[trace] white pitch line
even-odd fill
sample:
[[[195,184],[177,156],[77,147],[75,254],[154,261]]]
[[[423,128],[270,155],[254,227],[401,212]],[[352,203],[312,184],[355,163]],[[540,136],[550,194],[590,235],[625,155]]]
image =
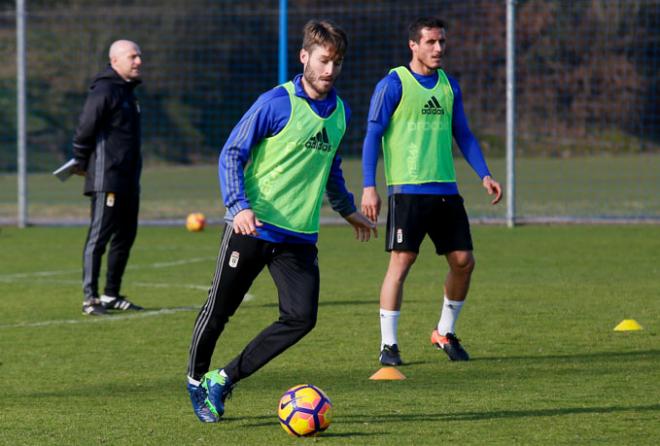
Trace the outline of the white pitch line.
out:
[[[28,278],[37,277],[45,277],[59,275],[76,273],[80,273],[80,270],[62,270],[58,271],[46,271],[26,273],[17,273],[0,275],[0,281],[8,281],[10,282],[16,279]]]
[[[209,291],[210,286],[197,285],[189,284],[181,284],[159,283],[152,283],[136,282],[134,283],[130,282],[128,286],[135,286],[151,288],[169,288],[176,287],[197,290]]]
[[[190,284],[168,283],[153,283],[135,282],[131,282],[129,286],[135,286],[151,288],[184,288],[188,289],[208,291],[209,286]],[[44,285],[53,285],[55,284],[72,285],[80,284],[80,280],[66,279],[50,279],[46,280],[37,280],[33,282]],[[15,282],[12,280],[8,280],[5,282]]]
[[[105,316],[91,316],[85,319],[54,320],[37,322],[28,322],[24,323],[0,325],[0,329],[23,328],[30,328],[60,325],[70,325],[96,323],[118,321],[151,317],[171,314],[188,311],[196,311],[201,308],[197,306],[187,306],[185,307],[168,308],[157,310],[147,310],[128,314],[124,314]],[[255,296],[249,293],[244,296],[243,302],[248,302],[254,300]]]
[[[181,260],[168,262],[160,262],[149,265],[140,266],[136,266],[135,269],[146,268],[164,268],[172,266],[177,266],[192,263],[207,261],[217,259],[214,257],[200,257],[198,258],[185,259]]]
[[[183,307],[155,310],[146,310],[125,315],[107,316],[91,316],[87,319],[54,320],[37,322],[13,324],[4,325],[0,325],[0,329],[13,328],[28,328],[48,326],[59,325],[78,324],[99,323],[116,321],[152,317],[176,313],[178,312],[199,310],[199,307],[193,306]]]
[[[6,274],[0,275],[0,281],[6,282],[10,282],[16,279],[39,277],[46,277],[58,275],[63,275],[76,273],[80,273],[80,269],[70,270],[38,271],[37,272],[17,273]],[[148,269],[155,269],[164,268],[206,261],[215,260],[215,257],[198,257],[196,258],[185,259],[168,262],[159,262],[151,264],[141,265],[130,265],[126,268],[129,270]]]

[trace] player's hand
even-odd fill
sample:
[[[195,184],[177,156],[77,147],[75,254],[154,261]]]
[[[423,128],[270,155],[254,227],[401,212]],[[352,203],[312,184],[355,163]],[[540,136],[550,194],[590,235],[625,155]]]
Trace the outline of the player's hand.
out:
[[[363,191],[361,203],[361,209],[363,214],[376,225],[381,208],[381,199],[375,187],[371,186],[372,187],[365,187]]]
[[[360,212],[357,211],[345,217],[344,217],[353,227],[355,231],[356,239],[365,242],[369,240],[371,236],[372,230],[375,238],[378,237],[376,224],[371,221]]]
[[[237,234],[248,235],[257,235],[257,227],[263,226],[263,223],[259,221],[254,213],[251,209],[244,209],[234,216],[232,224],[234,232]]]
[[[489,176],[485,176],[482,181],[483,186],[487,191],[489,195],[495,194],[495,198],[491,202],[491,204],[495,205],[501,200],[502,196],[502,190],[500,184]]]

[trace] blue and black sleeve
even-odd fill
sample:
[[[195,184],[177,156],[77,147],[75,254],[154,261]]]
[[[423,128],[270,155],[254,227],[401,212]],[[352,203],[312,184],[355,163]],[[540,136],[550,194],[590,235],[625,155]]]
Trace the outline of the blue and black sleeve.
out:
[[[260,96],[257,100],[244,115],[232,131],[221,152],[219,159],[219,178],[224,205],[232,217],[244,209],[250,208],[250,204],[245,192],[244,183],[244,170],[250,158],[252,149],[263,139],[276,134],[283,129],[289,119],[291,112],[290,100],[285,89],[281,87],[277,87]]]

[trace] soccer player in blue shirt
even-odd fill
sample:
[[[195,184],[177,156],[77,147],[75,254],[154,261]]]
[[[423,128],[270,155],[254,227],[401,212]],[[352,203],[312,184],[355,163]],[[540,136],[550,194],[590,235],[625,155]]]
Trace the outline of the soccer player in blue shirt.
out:
[[[372,232],[376,235],[375,225],[356,209],[353,198],[346,188],[337,151],[350,117],[348,106],[338,96],[333,86],[340,72],[347,45],[346,33],[328,21],[310,21],[305,25],[300,60],[304,67],[302,75],[261,95],[232,131],[220,155],[219,175],[224,203],[228,213],[215,273],[208,297],[195,322],[188,363],[188,389],[195,413],[202,422],[218,422],[224,411],[224,402],[233,385],[249,376],[306,335],[316,324],[319,294],[319,275],[316,245],[322,196],[326,190],[332,208],[354,227],[357,240],[368,241]],[[279,319],[263,330],[230,363],[219,369],[209,371],[211,359],[216,343],[227,322],[237,309],[254,280],[264,267],[268,268],[277,287],[279,300]]]
[[[455,335],[455,324],[466,297],[475,263],[469,223],[456,182],[452,153],[452,136],[456,141],[463,155],[482,181],[483,187],[494,197],[492,204],[498,203],[502,195],[501,186],[492,178],[477,141],[469,129],[463,108],[459,83],[440,68],[446,45],[445,24],[437,18],[420,18],[409,26],[409,41],[412,57],[408,66],[395,68],[377,84],[371,100],[367,132],[363,146],[363,166],[364,186],[361,207],[367,217],[376,223],[381,207],[381,200],[376,189],[375,175],[379,152],[382,144],[388,190],[388,208],[386,249],[390,254],[390,261],[380,292],[381,347],[379,361],[385,365],[402,365],[398,344],[397,333],[405,279],[418,254],[422,240],[428,234],[434,243],[437,254],[446,256],[449,269],[444,285],[444,301],[439,322],[431,335],[431,343],[446,353],[450,360],[468,360],[469,356]]]

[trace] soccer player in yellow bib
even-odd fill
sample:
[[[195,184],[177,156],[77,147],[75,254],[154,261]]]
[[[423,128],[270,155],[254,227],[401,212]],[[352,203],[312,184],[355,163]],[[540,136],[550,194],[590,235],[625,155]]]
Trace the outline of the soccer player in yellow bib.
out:
[[[380,292],[381,347],[379,361],[385,365],[402,365],[397,334],[405,279],[418,254],[422,240],[428,234],[435,246],[437,254],[445,256],[449,269],[444,285],[444,300],[439,321],[431,333],[431,343],[446,353],[451,361],[469,360],[469,356],[456,337],[455,324],[467,295],[475,262],[468,218],[456,182],[452,152],[452,138],[456,140],[465,158],[480,178],[488,194],[494,195],[492,204],[499,203],[502,195],[501,187],[491,176],[478,143],[469,128],[464,114],[459,84],[440,68],[446,45],[445,24],[439,19],[431,17],[417,19],[409,28],[409,45],[412,55],[409,65],[395,68],[377,84],[370,105],[367,133],[363,145],[363,166],[364,186],[361,207],[364,214],[375,223],[380,213],[381,201],[376,189],[375,173],[379,152],[382,146],[388,190],[388,207],[386,249],[390,254],[390,261]]]
[[[346,188],[337,151],[347,126],[350,110],[337,94],[333,86],[340,72],[347,45],[346,33],[328,21],[309,21],[304,28],[303,45],[299,55],[304,71],[292,80],[261,95],[232,131],[220,155],[219,174],[224,203],[228,213],[214,277],[207,299],[196,320],[190,349],[187,386],[195,414],[203,422],[218,422],[224,411],[224,402],[233,385],[249,376],[306,335],[316,324],[319,294],[319,274],[316,245],[323,192],[327,192],[331,206],[353,226],[357,240],[368,241],[376,226],[357,210],[352,196]],[[255,337],[230,363],[221,368],[209,371],[211,359],[217,341],[230,317],[234,314],[254,280],[264,267],[268,268],[278,290],[279,318]]]

